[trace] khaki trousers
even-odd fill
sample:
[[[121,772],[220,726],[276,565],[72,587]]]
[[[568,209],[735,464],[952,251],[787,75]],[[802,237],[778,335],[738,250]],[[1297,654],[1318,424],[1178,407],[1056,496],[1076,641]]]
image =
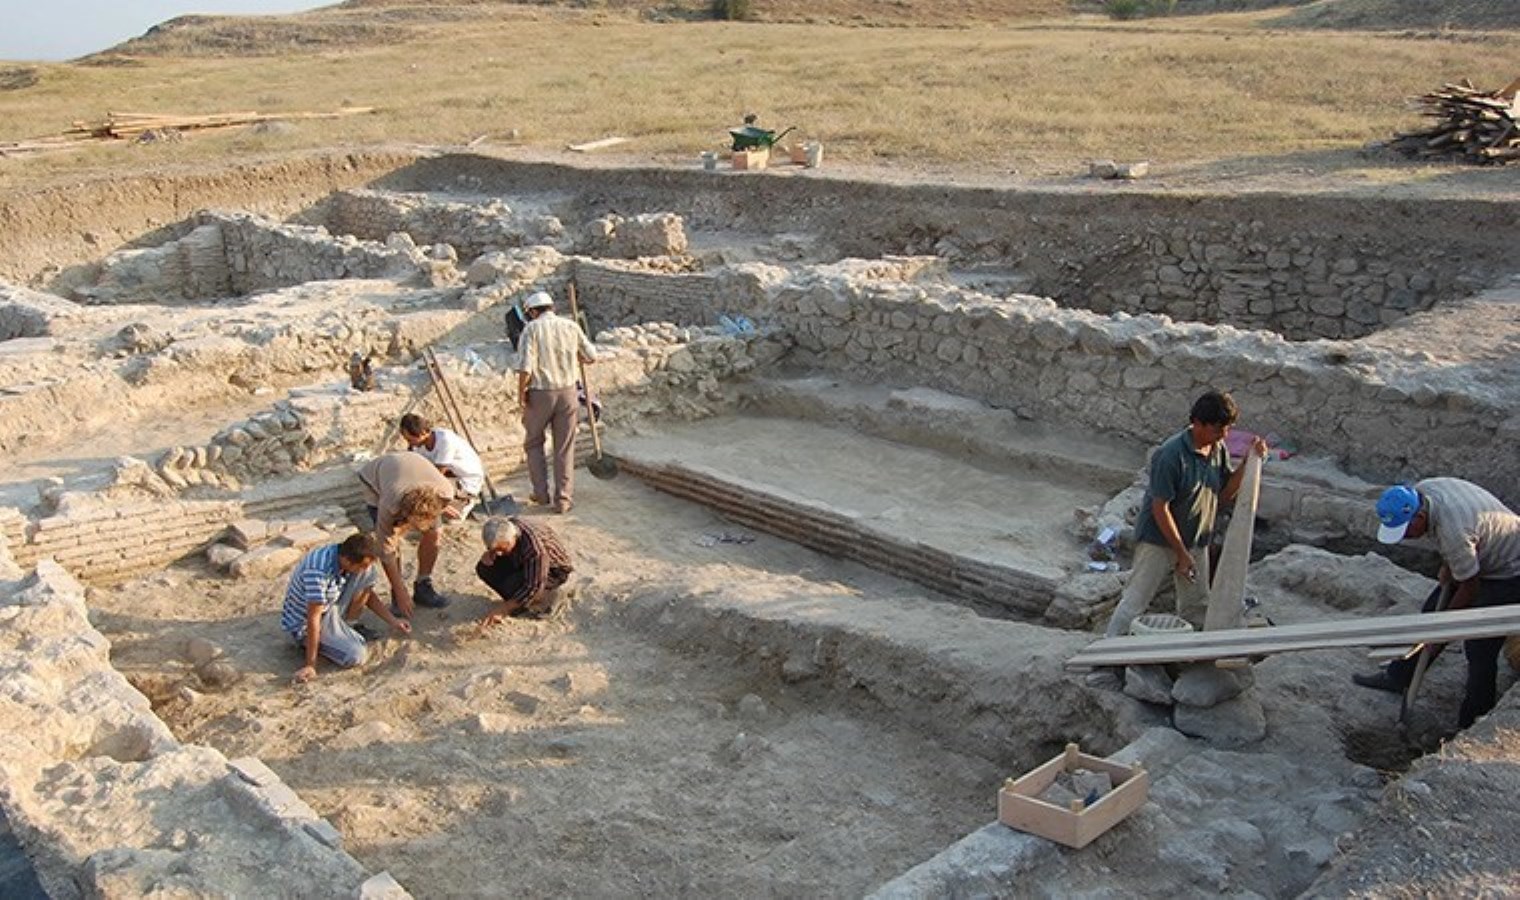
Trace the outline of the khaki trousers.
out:
[[[1192,624],[1196,630],[1202,630],[1208,604],[1208,587],[1210,579],[1209,556],[1207,546],[1190,551],[1197,577],[1192,582],[1176,574],[1173,553],[1170,548],[1145,542],[1137,542],[1130,579],[1106,629],[1106,637],[1127,636],[1133,619],[1146,612],[1165,578],[1172,576],[1176,597],[1176,615]]]
[[[526,433],[524,447],[532,492],[535,497],[548,498],[554,503],[572,502],[574,454],[579,412],[576,388],[570,387],[556,390],[529,390],[524,424]],[[548,488],[548,464],[545,451],[545,430],[552,436],[554,452],[554,489],[552,495]]]

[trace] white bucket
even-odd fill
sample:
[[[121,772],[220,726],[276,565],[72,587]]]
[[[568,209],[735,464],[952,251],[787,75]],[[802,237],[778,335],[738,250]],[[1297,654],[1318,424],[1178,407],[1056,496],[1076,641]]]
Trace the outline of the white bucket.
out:
[[[717,169],[718,155],[715,151],[703,151],[701,154],[701,159],[704,170],[712,171]]]
[[[1193,626],[1185,620],[1175,615],[1158,613],[1138,616],[1132,621],[1129,634],[1138,636],[1143,635],[1174,634],[1194,631]]]
[[[804,145],[805,156],[806,160],[805,165],[809,168],[816,168],[820,167],[823,157],[823,145],[818,142],[809,142]]]

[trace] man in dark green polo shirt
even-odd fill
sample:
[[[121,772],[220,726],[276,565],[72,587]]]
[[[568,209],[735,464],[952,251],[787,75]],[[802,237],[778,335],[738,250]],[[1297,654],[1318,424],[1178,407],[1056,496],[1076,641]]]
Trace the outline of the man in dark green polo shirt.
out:
[[[1149,465],[1149,483],[1136,521],[1134,562],[1131,577],[1105,631],[1109,637],[1127,634],[1132,620],[1146,611],[1167,575],[1172,574],[1177,598],[1177,615],[1201,629],[1207,607],[1210,576],[1209,548],[1219,502],[1233,502],[1245,468],[1232,469],[1224,439],[1238,417],[1238,408],[1228,393],[1208,392],[1192,404],[1189,426],[1154,449]],[[1269,447],[1259,436],[1250,451],[1264,458]]]

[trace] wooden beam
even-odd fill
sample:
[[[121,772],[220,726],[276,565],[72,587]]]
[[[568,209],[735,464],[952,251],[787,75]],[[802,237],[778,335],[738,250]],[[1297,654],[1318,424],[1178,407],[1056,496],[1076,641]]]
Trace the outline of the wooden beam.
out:
[[[1204,624],[1204,631],[1213,631],[1242,628],[1245,591],[1258,501],[1263,460],[1248,448],[1241,484],[1218,563],[1219,569],[1214,572]]]
[[[1507,606],[1384,617],[1364,620],[1346,620],[1227,631],[1117,637],[1099,640],[1072,657],[1065,666],[1077,670],[1098,667],[1226,659],[1323,649],[1408,645],[1418,643],[1444,643],[1466,639],[1520,634],[1520,606]]]

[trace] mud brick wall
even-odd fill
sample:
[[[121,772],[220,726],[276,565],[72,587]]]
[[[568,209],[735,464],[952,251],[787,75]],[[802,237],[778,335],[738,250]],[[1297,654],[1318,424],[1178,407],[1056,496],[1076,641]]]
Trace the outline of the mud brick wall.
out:
[[[44,557],[51,557],[77,576],[93,582],[114,582],[151,569],[160,568],[201,548],[218,534],[227,521],[238,517],[239,504],[224,502],[147,502],[42,518],[29,525],[23,542],[11,545],[12,556],[22,566],[31,566]]]
[[[719,279],[704,273],[677,274],[641,271],[614,264],[591,262],[581,258],[576,263],[574,271],[580,302],[595,330],[652,321],[662,321],[685,325],[714,325],[720,312],[714,302],[719,294]]]

